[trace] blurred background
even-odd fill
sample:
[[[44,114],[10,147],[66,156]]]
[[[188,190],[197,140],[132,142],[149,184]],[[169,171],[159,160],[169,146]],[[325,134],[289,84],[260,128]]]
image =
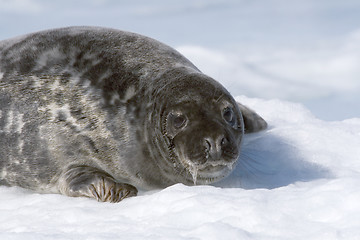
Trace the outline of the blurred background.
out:
[[[19,35],[50,28],[78,25],[89,25],[109,27],[143,34],[159,40],[175,48],[186,56],[205,73],[223,83],[234,96],[243,95],[250,97],[284,100],[303,103],[317,117],[324,120],[341,120],[360,116],[360,1],[354,0],[230,0],[88,0],[74,1],[70,0],[0,0],[0,39],[10,38]]]

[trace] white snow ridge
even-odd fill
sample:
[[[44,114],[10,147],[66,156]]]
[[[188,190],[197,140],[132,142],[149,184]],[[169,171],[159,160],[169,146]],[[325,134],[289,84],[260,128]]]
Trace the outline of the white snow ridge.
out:
[[[315,118],[302,105],[276,100],[251,99],[242,96],[235,99],[254,109],[268,121],[269,127],[266,131],[246,136],[240,162],[232,175],[215,186],[202,186],[190,187],[178,184],[160,191],[140,192],[139,196],[127,199],[117,204],[101,203],[85,198],[72,198],[54,194],[39,194],[18,188],[0,187],[0,239],[146,239],[319,239],[359,239],[360,235],[360,158],[360,119],[351,119],[339,122],[326,122]]]

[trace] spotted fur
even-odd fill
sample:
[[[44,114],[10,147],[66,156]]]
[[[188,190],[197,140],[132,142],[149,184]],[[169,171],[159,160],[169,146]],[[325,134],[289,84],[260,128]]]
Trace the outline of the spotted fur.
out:
[[[173,49],[152,39],[136,34],[110,29],[87,27],[71,27],[40,32],[13,39],[0,42],[0,184],[27,188],[40,192],[60,193],[71,196],[82,196],[91,197],[101,201],[117,202],[126,197],[136,195],[136,187],[147,189],[165,187],[178,182],[189,184],[199,183],[203,184],[212,182],[228,175],[236,161],[244,128],[240,109],[229,94],[220,84],[203,74],[189,61]],[[225,134],[233,150],[233,154],[229,160],[221,160],[221,164],[215,162],[206,165],[206,174],[200,175],[201,167],[190,158],[183,144],[189,136],[183,134],[182,138],[175,136],[168,136],[163,127],[165,116],[175,107],[183,111],[185,105],[198,114],[208,114],[209,119],[190,122],[198,122],[199,132],[212,132],[216,135]],[[212,111],[220,111],[220,104],[227,104],[233,108],[239,123],[238,127],[229,130],[220,115],[213,118]],[[258,115],[249,110],[253,119],[248,124],[262,120]],[[205,128],[210,124],[217,129]]]

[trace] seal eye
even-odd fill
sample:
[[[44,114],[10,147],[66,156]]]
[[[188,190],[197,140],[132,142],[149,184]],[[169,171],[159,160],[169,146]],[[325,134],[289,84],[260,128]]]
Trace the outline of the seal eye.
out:
[[[175,129],[179,129],[185,126],[187,118],[183,114],[171,113],[169,117],[173,126]]]
[[[224,119],[229,125],[234,127],[236,122],[235,114],[234,113],[232,109],[233,108],[228,107],[224,109],[223,113],[223,117]]]
[[[180,115],[178,116],[177,116],[173,119],[173,123],[175,128],[180,128],[184,125],[186,120],[184,116]]]

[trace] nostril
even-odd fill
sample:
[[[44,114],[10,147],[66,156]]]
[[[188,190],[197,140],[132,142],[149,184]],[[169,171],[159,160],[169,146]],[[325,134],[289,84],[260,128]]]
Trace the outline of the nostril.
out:
[[[212,147],[211,140],[207,139],[205,139],[205,141],[204,145],[207,151],[210,151]]]
[[[221,135],[223,136],[218,136],[217,138],[213,138],[209,137],[204,139],[204,143],[206,155],[207,157],[211,157],[213,159],[220,159],[223,151],[223,148],[228,144],[228,140],[225,136]]]
[[[228,142],[227,138],[223,137],[221,138],[220,139],[220,145],[221,147],[225,146]]]
[[[204,141],[204,145],[206,149],[206,150],[211,151],[221,151],[221,148],[225,146],[228,142],[228,139],[225,137],[223,136],[221,136],[217,138],[215,142],[212,138],[205,138]]]

